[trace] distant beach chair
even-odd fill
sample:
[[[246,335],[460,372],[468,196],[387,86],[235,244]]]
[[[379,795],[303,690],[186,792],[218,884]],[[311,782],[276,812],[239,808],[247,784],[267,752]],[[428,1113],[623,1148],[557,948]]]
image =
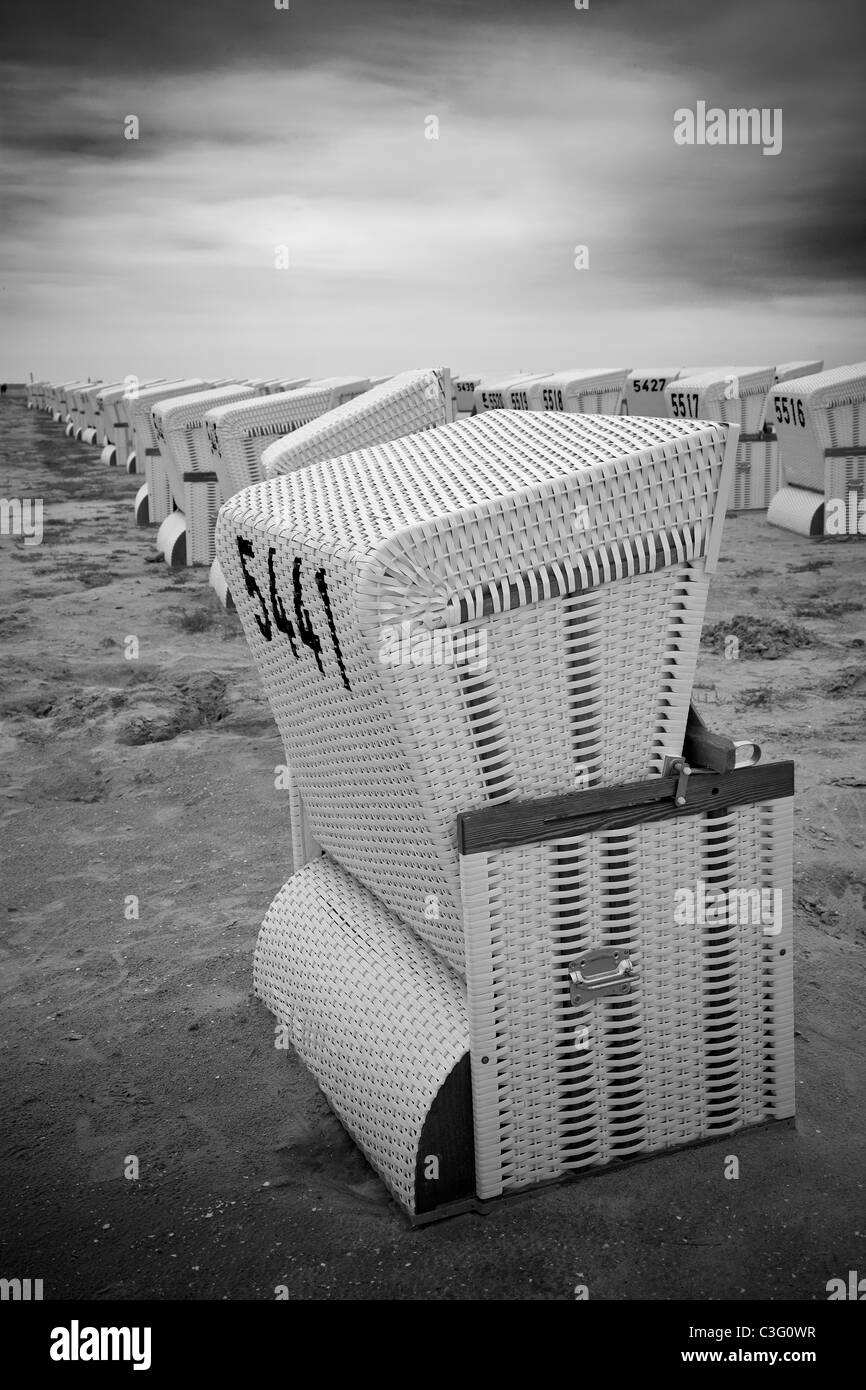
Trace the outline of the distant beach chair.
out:
[[[520,408],[528,408],[528,405],[514,405],[508,393],[513,390],[518,393],[526,388],[529,384],[538,380],[540,373],[512,373],[482,379],[475,388],[473,399],[474,414],[481,414],[487,411]]]
[[[129,375],[123,383],[102,389],[96,396],[96,443],[101,444],[101,462],[107,466],[117,466],[122,462],[128,473],[133,474],[138,471],[136,456],[132,446],[132,424],[129,406],[135,390],[162,384],[159,378],[140,381]],[[129,385],[134,379],[137,383],[136,388]]]
[[[768,415],[778,435],[781,451],[781,486],[769,505],[768,519],[772,524],[803,535],[822,535],[850,539],[866,535],[866,362],[779,382],[770,392]]]
[[[234,382],[218,382],[206,391],[174,398],[166,405],[160,404],[153,408],[154,428],[163,449],[163,457],[174,508],[161,522],[156,544],[170,565],[210,565],[213,559],[213,528],[221,499],[216,474],[209,468],[205,424],[207,408],[215,401],[257,400],[284,388],[288,383],[283,379],[248,378]]]
[[[562,411],[568,413],[618,415],[623,402],[628,369],[616,367],[605,369],[580,368],[556,372],[534,382],[529,388],[529,409],[545,411]]]
[[[633,368],[629,372],[626,379],[624,395],[624,414],[662,418],[669,416],[664,392],[668,383],[677,380],[683,371],[683,367],[657,366]]]
[[[64,424],[64,433],[70,437],[73,431],[69,405],[66,394],[78,385],[83,384],[76,379],[54,385],[52,416],[55,422]]]
[[[709,581],[718,553],[738,430],[715,423],[494,409],[483,415],[315,463],[243,490],[222,506],[216,548],[275,715],[318,851],[281,889],[265,918],[256,951],[254,982],[342,1120],[412,1220],[421,1221],[634,1156],[655,1153],[793,1114],[790,765],[738,768],[735,746],[694,724],[690,702]],[[674,908],[705,888],[714,901],[753,888],[782,897],[774,933]]]
[[[272,478],[327,459],[347,455],[376,444],[383,444],[448,423],[456,417],[450,374],[447,368],[422,368],[401,373],[343,403],[338,404],[269,446],[262,455],[262,470],[265,477]]]
[[[263,478],[263,457],[269,445],[367,390],[369,383],[368,378],[344,377],[283,384],[285,388],[253,401],[218,407],[208,413],[206,427],[211,464],[218,481],[218,500],[220,505],[229,495]],[[217,559],[212,549],[209,582],[223,606],[231,605],[232,599]],[[216,511],[213,512],[208,533],[212,546]]]
[[[198,378],[184,378],[159,383],[154,386],[133,389],[127,396],[132,453],[136,462],[132,471],[144,472],[145,480],[137,492],[134,503],[134,513],[137,524],[159,526],[173,510],[174,504],[165,463],[154,425],[152,407],[162,401],[212,387],[214,383]]]
[[[210,408],[219,404],[257,401],[272,396],[286,384],[284,380],[254,378],[218,383],[210,390],[176,398],[153,409],[155,429],[163,445],[167,473],[175,508],[161,523],[156,543],[170,566],[193,565],[210,566],[214,558],[213,531],[221,498],[217,474],[210,466],[210,453],[205,422]]]
[[[223,495],[226,499],[242,488],[262,480],[265,475],[263,461],[264,455],[305,426],[366,392],[369,386],[368,378],[345,377],[316,380],[243,406],[220,408],[209,413],[208,434],[212,464],[218,473]]]
[[[159,440],[174,508],[162,519],[156,541],[168,565],[209,564],[213,558],[212,537],[218,505],[218,485],[216,475],[210,467],[210,458],[204,422],[207,411],[215,406],[262,397],[262,387],[249,384],[248,380],[236,380],[208,389],[189,393],[155,405],[152,411],[156,435]]]
[[[106,391],[113,388],[123,391],[124,382],[110,382],[108,383],[95,383],[79,392],[79,405],[81,430],[80,435],[81,442],[88,445],[103,444],[100,438],[101,416],[101,408],[100,399]]]
[[[92,395],[100,389],[105,384],[100,380],[87,382],[73,387],[67,394],[70,411],[71,436],[78,442],[87,442],[84,437],[88,427],[88,408]]]
[[[67,383],[63,383],[59,389],[59,405],[65,436],[73,438],[78,427],[77,418],[78,403],[77,398],[77,392],[79,388],[84,388],[92,383],[88,380],[79,380]]]
[[[484,378],[481,373],[475,374],[453,373],[452,380],[454,389],[457,418],[477,413],[475,409],[475,393],[482,383]]]
[[[824,364],[822,359],[807,361],[798,361],[781,364],[776,367],[775,379],[776,383],[811,375],[817,374],[823,371]]]
[[[741,429],[734,483],[729,503],[731,512],[747,510],[765,510],[778,487],[779,467],[779,450],[776,434],[764,428],[768,392],[775,381],[775,366],[726,366],[688,375],[684,374],[665,388],[665,401],[671,418],[708,419],[738,424]]]

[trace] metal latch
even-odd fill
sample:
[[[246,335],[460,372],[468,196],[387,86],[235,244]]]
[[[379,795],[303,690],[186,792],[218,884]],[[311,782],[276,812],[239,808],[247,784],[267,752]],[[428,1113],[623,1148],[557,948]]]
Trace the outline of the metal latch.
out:
[[[664,764],[663,777],[677,777],[677,782],[674,795],[675,804],[680,807],[685,806],[687,802],[687,793],[688,779],[691,774],[691,768],[687,761],[682,757],[675,758],[667,757]]]
[[[570,996],[572,1005],[581,1005],[610,994],[626,994],[631,992],[631,983],[627,977],[632,975],[634,969],[632,960],[621,952],[607,947],[588,951],[569,964],[568,969],[571,982]]]

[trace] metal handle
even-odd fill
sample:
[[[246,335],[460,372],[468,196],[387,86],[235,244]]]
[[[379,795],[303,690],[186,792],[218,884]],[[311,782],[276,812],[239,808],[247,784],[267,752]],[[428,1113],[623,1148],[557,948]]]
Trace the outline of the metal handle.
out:
[[[734,741],[735,758],[734,769],[755,765],[760,761],[762,751],[759,745],[753,741]]]
[[[597,998],[613,994],[621,995],[630,993],[632,987],[628,977],[633,974],[634,968],[632,960],[621,952],[606,948],[589,951],[570,963],[568,968],[571,981],[570,997],[572,1005],[576,1006],[590,1002]]]

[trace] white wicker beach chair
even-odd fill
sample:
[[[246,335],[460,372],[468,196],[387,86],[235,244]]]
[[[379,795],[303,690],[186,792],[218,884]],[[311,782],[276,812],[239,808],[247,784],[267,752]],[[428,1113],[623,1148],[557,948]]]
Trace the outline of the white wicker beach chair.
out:
[[[774,525],[806,535],[823,535],[849,538],[866,534],[866,362],[784,381],[771,390],[767,413],[778,435],[781,452],[782,486],[773,498],[768,511],[768,520]]]
[[[97,393],[102,387],[114,383],[99,380],[90,382],[84,387],[77,388],[74,393],[75,400],[74,437],[77,441],[87,444],[93,442],[93,437],[89,434],[92,427],[92,407]]]
[[[72,436],[73,428],[69,395],[76,387],[89,384],[86,380],[74,379],[70,381],[58,384],[55,389],[55,408],[52,413],[55,420],[64,425],[64,431],[67,436]]]
[[[563,411],[568,413],[619,414],[624,395],[628,368],[596,369],[578,369],[556,372],[535,382],[528,391],[530,408],[539,411]]]
[[[130,420],[132,452],[135,456],[137,472],[144,471],[145,481],[137,492],[134,504],[134,511],[137,523],[145,525],[160,525],[173,510],[174,505],[165,464],[155,429],[152,413],[153,406],[162,401],[212,387],[214,383],[196,377],[171,380],[137,390],[126,397]]]
[[[209,467],[216,471],[224,499],[264,477],[263,456],[269,446],[301,429],[306,424],[365,392],[368,385],[367,378],[328,378],[262,397],[254,402],[212,408],[207,414],[206,433],[209,449]]]
[[[693,422],[497,412],[317,464],[244,490],[222,507],[217,549],[263,677],[320,853],[295,842],[297,871],[267,913],[256,954],[255,982],[341,1117],[406,1211],[416,1220],[638,1154],[651,1153],[792,1113],[790,768],[736,768],[735,747],[693,728],[690,694],[709,577],[717,556],[738,431]],[[785,893],[777,931],[706,921],[678,922],[676,895],[704,887],[715,899],[746,886]],[[690,778],[683,746],[712,768]]]
[[[100,388],[96,398],[95,411],[97,436],[96,441],[101,447],[101,461],[110,466],[116,466],[118,449],[116,440],[122,434],[121,451],[126,449],[126,432],[128,425],[125,409],[122,409],[123,429],[118,428],[115,403],[123,400],[129,383],[125,381],[119,385]]]
[[[455,409],[457,417],[473,414],[475,408],[475,393],[486,379],[480,374],[474,374],[452,373],[452,380],[455,398]]]
[[[91,378],[65,386],[64,397],[66,410],[65,417],[65,435],[80,442],[82,427],[82,410],[80,398],[80,394],[94,384]]]
[[[74,392],[77,387],[87,383],[75,380],[68,383],[62,383],[59,389],[59,403],[61,414],[61,421],[64,426],[64,432],[67,437],[73,436],[75,426],[73,416],[74,402]]]
[[[134,396],[129,387],[130,378],[128,376],[122,384],[102,389],[96,396],[97,442],[101,444],[101,462],[112,467],[124,462],[127,472],[133,474],[138,471],[135,453],[131,446],[132,434],[130,403]],[[163,383],[161,378],[139,381],[137,389],[144,389]]]
[[[532,408],[530,402],[530,391],[533,385],[548,379],[549,374],[543,373],[525,374],[517,378],[505,386],[502,393],[504,400],[504,408],[510,410],[527,410]]]
[[[101,414],[100,399],[103,392],[113,387],[119,390],[124,388],[124,382],[108,382],[99,384],[94,384],[79,393],[79,399],[81,418],[81,441],[87,445],[102,444],[99,431]]]
[[[67,383],[53,383],[51,388],[50,413],[55,423],[66,423],[65,390],[67,385],[75,385],[74,381]]]
[[[692,374],[683,373],[678,379],[666,386],[664,396],[669,415],[674,418],[710,419],[739,424],[741,430],[735,477],[729,504],[730,511],[766,509],[778,486],[779,454],[776,435],[764,429],[767,395],[775,379],[775,367],[746,367],[726,366]]]
[[[454,419],[454,402],[448,368],[424,368],[402,373],[332,409],[269,446],[261,456],[264,477],[274,477],[349,452],[394,440],[448,423]],[[241,475],[235,470],[235,481]]]
[[[816,374],[822,372],[824,366],[823,359],[808,361],[798,361],[780,364],[776,367],[775,378],[776,383]]]
[[[667,413],[671,418],[690,419],[711,419],[738,424],[745,434],[758,434],[763,426],[768,393],[775,379],[775,366],[727,366],[707,370],[698,374],[684,375],[665,387]]]
[[[669,414],[664,392],[668,383],[677,380],[683,371],[682,367],[634,367],[627,375],[624,394],[624,402],[625,412],[632,415],[666,418]]]
[[[257,653],[317,841],[460,969],[463,951],[453,835],[457,812],[497,799],[569,791],[584,777],[590,787],[661,772],[665,757],[681,751],[706,592],[703,556],[718,502],[725,431],[674,422],[496,412],[274,478],[227,501],[219,515],[218,557]],[[590,680],[592,716],[579,733],[569,728],[573,699],[562,641],[580,644],[597,623],[624,635]],[[598,564],[648,572],[561,603],[556,596],[583,589],[577,557],[586,552]],[[505,642],[490,673],[491,658],[455,663],[449,636],[490,645],[494,611]],[[382,716],[382,689],[407,702],[401,738]],[[417,663],[402,648],[435,632],[440,659]],[[311,732],[327,707],[337,725],[324,736],[335,756],[322,759],[323,732]],[[623,689],[638,692],[620,730],[617,715]],[[644,531],[665,532],[664,551],[635,539]],[[438,896],[441,910],[435,925],[423,913],[426,895]],[[279,618],[258,607],[257,588],[267,600],[273,584]],[[595,546],[623,544],[622,556],[597,560]],[[430,827],[423,848],[417,846],[419,822]],[[537,661],[523,661],[523,636]],[[320,637],[302,641],[310,623]],[[528,698],[543,670],[542,690]],[[507,486],[509,513],[498,498]],[[283,613],[295,637],[279,627]]]
[[[261,389],[244,380],[221,385],[210,390],[193,393],[160,403],[153,408],[154,427],[162,452],[175,509],[161,523],[156,542],[169,565],[210,565],[213,559],[213,532],[219,504],[218,479],[210,464],[210,453],[205,426],[207,412],[218,405],[265,399]]]

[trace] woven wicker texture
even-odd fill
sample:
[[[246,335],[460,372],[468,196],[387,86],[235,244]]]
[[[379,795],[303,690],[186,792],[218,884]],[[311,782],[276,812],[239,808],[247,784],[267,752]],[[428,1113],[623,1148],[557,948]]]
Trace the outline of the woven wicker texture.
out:
[[[732,490],[728,506],[728,511],[755,510],[766,510],[779,485],[779,446],[777,441],[771,440],[739,442],[737,452],[737,460]]]
[[[320,1085],[336,1113],[405,1210],[414,1212],[416,1163],[424,1121],[441,1086],[468,1049],[465,992],[455,977],[374,899],[327,858],[320,858],[293,875],[274,901],[263,923],[255,954],[254,989],[288,1031],[291,1042]]]
[[[842,455],[828,458],[825,467],[825,504],[827,508],[825,534],[857,536],[866,535],[866,518],[862,504],[866,498],[866,455]]]
[[[217,472],[224,499],[265,477],[263,458],[269,446],[276,447],[274,441],[301,429],[310,422],[366,390],[367,378],[329,378],[293,389],[269,394],[258,401],[239,406],[218,407],[208,413],[206,427],[209,451],[209,466]]]
[[[191,393],[154,406],[153,411],[154,426],[166,466],[170,488],[176,505],[182,509],[184,498],[183,473],[211,471],[212,467],[204,419],[209,411],[219,406],[255,399],[265,399],[260,390],[244,381],[237,381],[204,391]]]
[[[786,484],[823,491],[825,484],[824,451],[830,448],[866,445],[866,362],[781,382],[772,389],[768,402],[767,419],[779,436],[782,476]]]
[[[103,443],[118,443],[125,447],[127,443],[127,432],[130,428],[127,395],[128,388],[126,382],[122,384],[102,389],[97,396],[98,423]],[[148,385],[157,383],[145,383]]]
[[[147,487],[150,524],[160,525],[173,509],[174,505],[167,472],[156,433],[151,409],[161,401],[185,395],[195,390],[206,390],[212,383],[196,378],[190,378],[164,382],[138,390],[129,397],[128,405],[131,428],[131,447],[136,456],[138,471],[144,473]]]
[[[769,524],[806,536],[822,535],[824,527],[824,495],[806,488],[785,486],[779,489],[770,502],[767,514],[767,520]]]
[[[217,479],[213,474],[186,475],[184,480],[183,509],[186,520],[186,564],[210,566],[215,556],[214,536],[216,519],[221,501]]]
[[[530,409],[562,411],[587,414],[618,414],[623,399],[628,368],[590,369],[578,368],[555,373],[535,382],[529,390]]]
[[[823,359],[809,361],[805,360],[785,363],[777,365],[775,375],[776,383],[819,373],[823,371]]]
[[[788,799],[711,816],[687,817],[496,853],[471,855],[461,859],[466,925],[478,1192],[484,1198],[575,1171],[720,1135],[794,1113],[792,969],[792,802]],[[632,991],[573,1006],[570,999],[568,965],[583,952],[599,948],[615,949],[633,962]]]
[[[263,459],[265,476],[272,477],[362,448],[367,448],[445,424],[452,418],[450,381],[447,369],[422,369],[404,373],[358,396],[299,429],[287,438],[269,447]]]
[[[763,426],[768,394],[775,380],[775,368],[771,366],[726,366],[688,376],[684,374],[665,388],[667,413],[674,418],[711,419],[739,425],[744,432],[757,433]]]
[[[709,581],[701,557],[717,543],[734,458],[723,429],[677,422],[522,412],[493,412],[303,469],[245,490],[222,507],[217,527],[217,553],[263,679],[315,836],[322,846],[462,972],[464,963],[455,830],[456,814],[484,804],[627,780],[660,772],[664,755],[680,753]]]
[[[276,394],[299,389],[310,384],[310,378],[302,377],[297,377],[293,378],[275,378],[267,380],[264,384],[264,394]]]

